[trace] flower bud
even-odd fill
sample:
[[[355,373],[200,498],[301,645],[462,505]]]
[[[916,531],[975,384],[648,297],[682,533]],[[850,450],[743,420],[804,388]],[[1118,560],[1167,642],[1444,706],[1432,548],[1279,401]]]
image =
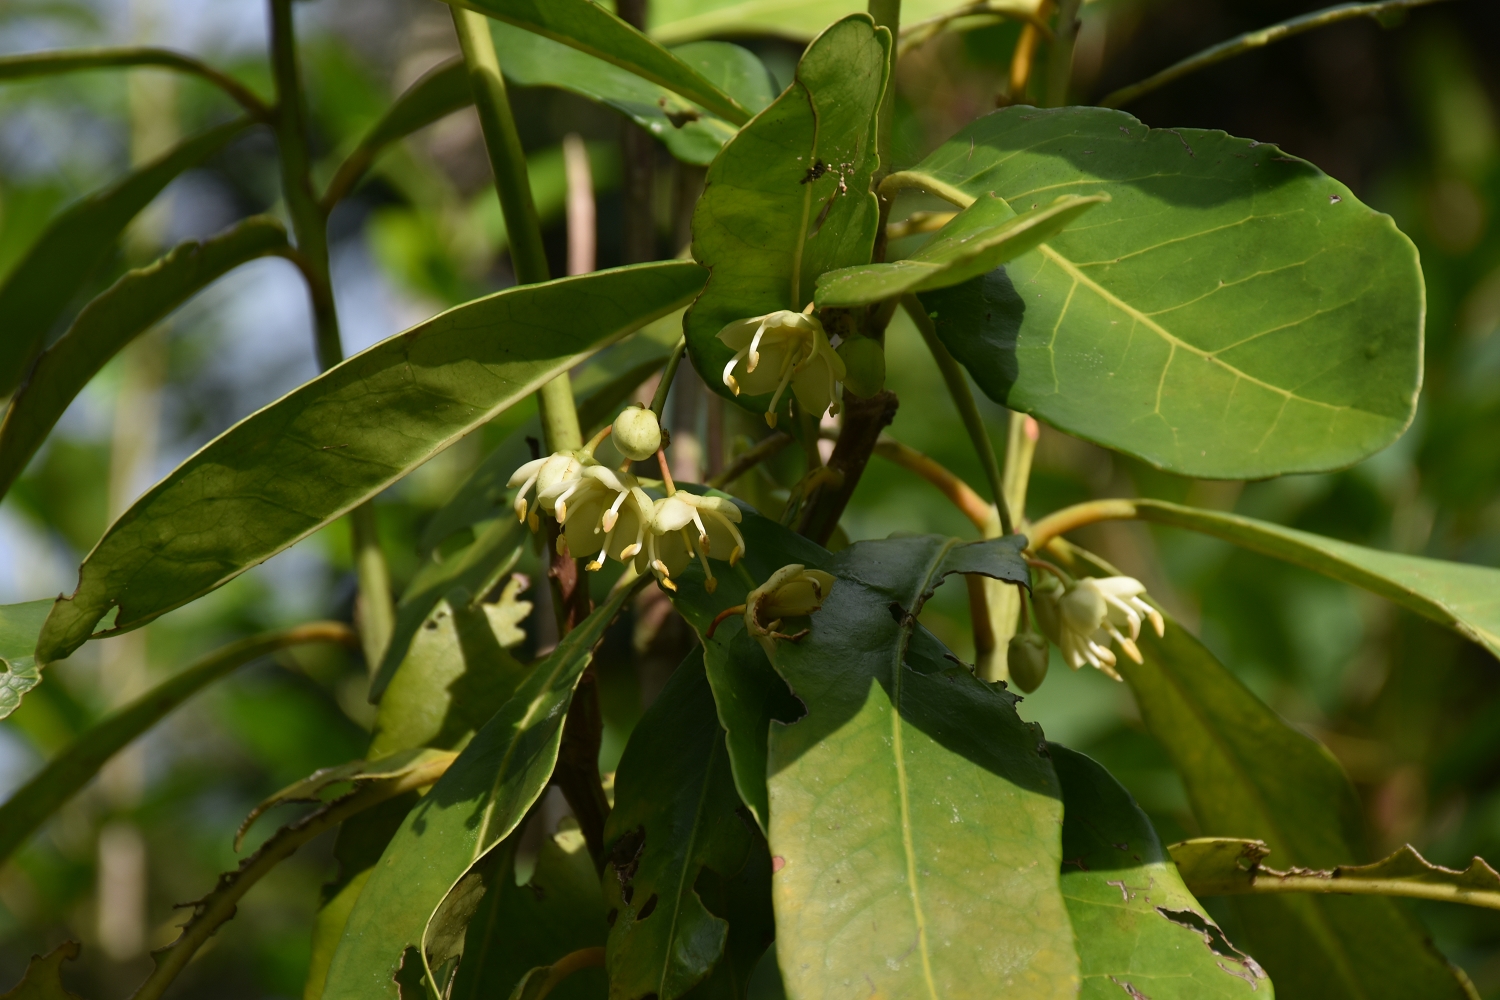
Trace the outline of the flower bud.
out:
[[[765,650],[769,658],[774,656],[776,641],[782,639],[796,641],[808,634],[806,630],[790,635],[777,632],[784,618],[808,616],[817,611],[828,596],[836,579],[826,571],[806,569],[802,564],[789,564],[776,571],[759,587],[750,592],[746,599],[744,618],[747,631]]]
[[[1046,676],[1049,658],[1049,649],[1047,641],[1043,636],[1030,632],[1023,632],[1010,639],[1007,656],[1010,679],[1021,692],[1029,694],[1038,688]]]
[[[836,352],[844,362],[845,370],[844,385],[854,395],[863,398],[872,397],[884,388],[886,373],[884,350],[879,342],[867,336],[850,336],[839,347]]]
[[[662,435],[657,416],[650,408],[631,406],[622,411],[616,418],[613,425],[613,442],[620,454],[633,461],[642,461],[652,456],[662,447]]]

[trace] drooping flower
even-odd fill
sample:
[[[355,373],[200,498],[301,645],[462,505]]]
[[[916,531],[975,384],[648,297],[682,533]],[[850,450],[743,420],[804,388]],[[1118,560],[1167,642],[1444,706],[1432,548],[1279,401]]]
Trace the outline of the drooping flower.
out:
[[[514,508],[520,521],[529,522],[533,532],[538,528],[537,508],[540,504],[528,507],[527,494],[535,487],[539,496],[561,482],[577,479],[585,462],[574,452],[558,452],[526,463],[515,471],[508,482],[509,487],[519,487],[514,502]],[[585,461],[593,462],[591,454]]]
[[[754,395],[773,393],[766,415],[767,424],[775,428],[780,400],[789,384],[799,405],[808,413],[820,418],[829,411],[840,412],[839,386],[846,374],[844,361],[831,347],[822,324],[811,312],[783,310],[727,324],[717,337],[736,353],[723,371],[723,382],[738,396],[742,391]]]
[[[604,466],[592,465],[583,468],[576,479],[561,481],[542,493],[538,501],[545,508],[549,507],[563,529],[570,553],[577,558],[596,557],[585,567],[593,572],[601,569],[606,555],[619,559],[621,552],[630,542],[616,541],[618,528],[620,538],[633,539],[638,546],[650,516],[651,502],[634,477],[627,472],[615,472]]]
[[[797,641],[808,633],[808,629],[789,635],[778,632],[784,618],[808,616],[820,609],[835,584],[835,577],[824,571],[806,568],[803,564],[790,564],[779,569],[747,596],[743,617],[747,632],[763,647],[769,657],[774,656],[776,641],[781,640]]]
[[[746,548],[737,526],[743,515],[731,500],[679,491],[655,502],[646,551],[637,557],[638,569],[650,568],[666,588],[676,589],[671,577],[685,569],[695,555],[705,568],[705,589],[712,594],[718,585],[708,561],[712,558],[735,564]]]
[[[1120,576],[1105,578],[1083,578],[1062,587],[1038,585],[1032,602],[1041,628],[1059,647],[1065,661],[1075,670],[1088,664],[1119,680],[1120,676],[1114,669],[1118,659],[1109,647],[1111,640],[1136,663],[1143,661],[1135,641],[1139,636],[1142,619],[1149,620],[1158,636],[1164,635],[1164,621],[1159,613],[1142,599],[1145,587],[1133,578]],[[1128,629],[1128,636],[1121,631],[1122,627]]]

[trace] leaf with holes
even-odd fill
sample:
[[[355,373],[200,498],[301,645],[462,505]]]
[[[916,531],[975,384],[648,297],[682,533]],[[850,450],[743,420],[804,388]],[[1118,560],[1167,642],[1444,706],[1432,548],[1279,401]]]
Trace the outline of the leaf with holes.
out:
[[[1037,250],[982,278],[922,296],[942,339],[991,398],[1067,431],[1183,475],[1241,479],[1342,468],[1390,444],[1410,424],[1421,379],[1425,292],[1415,249],[1389,218],[1362,205],[1345,186],[1275,146],[1195,129],[1151,130],[1124,112],[1095,108],[1012,108],[990,114],[958,133],[917,166],[888,178],[887,188],[919,187],[965,206],[991,191],[1022,213],[1064,194],[1108,194],[1111,200]]]
[[[1273,996],[1271,984],[1259,965],[1232,945],[1187,888],[1160,843],[1150,822],[1127,791],[1102,767],[1083,755],[1051,742],[1049,749],[1064,795],[1062,890],[1076,937],[1083,985],[1080,998],[1114,1000],[1124,994],[1156,1000],[1200,1000]]]
[[[18,708],[24,695],[41,682],[40,667],[34,655],[34,649],[52,604],[49,599],[10,605],[0,606],[0,713],[0,719],[7,717]]]
[[[732,395],[722,382],[722,370],[734,353],[716,338],[728,323],[784,309],[801,310],[813,297],[815,279],[826,271],[870,262],[878,223],[878,205],[869,183],[877,163],[874,118],[885,88],[890,35],[864,15],[853,15],[831,26],[816,39],[801,58],[793,85],[738,133],[709,168],[705,189],[693,214],[693,257],[711,269],[708,285],[686,314],[685,327],[691,359],[707,383],[721,394]],[[749,410],[765,410],[745,397],[737,397]]]

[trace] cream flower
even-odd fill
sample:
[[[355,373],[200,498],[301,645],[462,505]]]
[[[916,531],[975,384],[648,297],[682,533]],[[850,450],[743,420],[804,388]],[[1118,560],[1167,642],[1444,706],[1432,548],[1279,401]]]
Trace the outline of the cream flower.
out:
[[[789,384],[798,403],[807,412],[820,418],[831,409],[835,413],[839,412],[839,386],[846,374],[843,359],[832,349],[821,322],[814,316],[789,310],[781,310],[764,315],[729,323],[717,337],[736,353],[724,369],[723,381],[737,396],[743,391],[755,396],[774,392],[766,413],[767,424],[776,427],[778,405]]]
[[[835,584],[835,578],[825,571],[806,569],[802,564],[790,564],[778,570],[747,596],[743,618],[747,632],[765,649],[768,657],[774,657],[776,640],[797,641],[809,632],[805,629],[789,636],[778,632],[784,618],[808,616],[820,609]]]
[[[1160,614],[1142,599],[1146,589],[1138,580],[1122,577],[1080,579],[1061,590],[1038,587],[1033,601],[1039,624],[1059,647],[1065,661],[1075,670],[1088,664],[1119,680],[1119,675],[1114,668],[1118,660],[1108,644],[1112,641],[1136,663],[1143,661],[1135,641],[1139,636],[1142,619],[1149,620],[1158,636],[1164,635],[1164,622]],[[1122,627],[1128,629],[1128,636],[1120,631]]]
[[[667,589],[677,589],[670,577],[683,571],[695,555],[705,568],[705,590],[712,594],[718,585],[707,559],[712,558],[735,564],[746,548],[737,526],[742,516],[737,506],[730,500],[679,491],[655,502],[645,551],[637,555],[637,569],[643,572],[649,567]]]
[[[615,472],[604,466],[592,465],[583,468],[577,478],[554,484],[538,498],[544,508],[550,506],[564,533],[570,553],[577,558],[597,556],[585,567],[593,572],[601,569],[606,555],[622,560],[621,551],[630,543],[616,539],[633,539],[638,546],[648,520],[652,504],[633,475],[623,472]]]
[[[535,505],[528,510],[527,494],[535,487],[539,495],[549,490],[560,482],[576,480],[585,464],[576,454],[569,452],[559,452],[525,463],[515,471],[508,482],[509,487],[520,487],[514,501],[514,508],[520,521],[529,521],[532,531],[538,530],[538,523]],[[587,461],[592,463],[592,457],[588,456]]]

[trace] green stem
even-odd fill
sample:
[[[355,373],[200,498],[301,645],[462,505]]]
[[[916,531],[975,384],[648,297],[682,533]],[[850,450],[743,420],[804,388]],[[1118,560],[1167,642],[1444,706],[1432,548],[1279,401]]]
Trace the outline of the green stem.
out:
[[[1289,19],[1271,26],[1246,33],[1203,50],[1142,81],[1117,90],[1106,96],[1099,104],[1104,107],[1117,108],[1194,72],[1244,53],[1305,32],[1354,18],[1371,17],[1383,22],[1410,9],[1443,0],[1385,0],[1381,2],[1341,4]]]
[[[877,148],[878,164],[872,179],[872,186],[878,191],[881,180],[892,171],[892,133],[894,118],[895,90],[895,72],[897,61],[901,6],[900,0],[869,0],[868,11],[877,25],[888,28],[891,34],[890,60],[886,86],[877,115]],[[887,228],[893,199],[881,193],[878,197],[878,228],[872,260],[879,263],[885,261],[888,238]],[[884,326],[870,326],[865,332],[883,342]]]
[[[929,316],[915,295],[910,293],[903,297],[902,303],[933,355],[982,464],[998,511],[1000,529],[1003,535],[1013,534],[1014,524],[1008,505],[1003,479],[988,432],[962,368],[943,345]]]
[[[327,232],[327,216],[313,188],[303,97],[298,66],[292,0],[271,0],[271,58],[277,98],[274,119],[281,164],[283,194],[297,244],[299,268],[308,286],[314,317],[316,352],[321,369],[328,370],[343,361],[340,331],[332,289]],[[389,577],[376,529],[372,501],[365,502],[351,517],[362,617],[361,632],[367,639],[362,650],[372,671],[386,652],[381,637],[388,639],[395,612]]]
[[[512,263],[519,284],[545,282],[551,278],[522,147],[486,16],[455,6],[451,12],[465,61],[508,235]],[[568,374],[558,375],[538,391],[538,403],[548,451],[568,451],[580,449],[584,443]]]
[[[669,358],[663,373],[654,393],[650,408],[660,422],[670,389],[686,348],[685,337],[680,339]]]
[[[1026,414],[1010,411],[1007,444],[1002,475],[1003,488],[1007,506],[1018,524],[1024,522],[1029,478],[1036,446],[1036,439],[1031,429],[1035,424],[1033,419]]]
[[[1048,107],[1060,107],[1068,104],[1072,73],[1072,66],[1078,26],[1078,14],[1083,0],[1059,0],[1053,41],[1049,52],[1044,103]]]
[[[85,786],[106,762],[198,691],[236,669],[273,652],[296,645],[331,642],[354,646],[354,634],[339,622],[315,622],[242,640],[213,652],[93,726],[50,760],[46,766],[0,807],[0,863],[9,857],[43,822]]]

